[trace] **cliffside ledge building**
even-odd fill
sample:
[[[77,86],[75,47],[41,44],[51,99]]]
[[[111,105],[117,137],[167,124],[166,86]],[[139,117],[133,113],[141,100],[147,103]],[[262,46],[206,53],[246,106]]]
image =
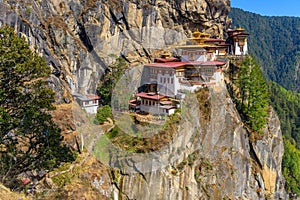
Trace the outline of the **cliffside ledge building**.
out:
[[[217,59],[220,57],[224,57],[228,55],[240,56],[248,53],[247,38],[250,35],[240,28],[233,30],[228,30],[229,37],[227,41],[217,38],[210,38],[208,34],[202,33],[198,31],[193,32],[192,37],[187,39],[186,45],[176,47],[179,57],[173,57],[168,53],[163,53],[160,57],[155,59],[153,63],[146,64],[144,67],[141,79],[141,86],[135,95],[135,99],[130,100],[129,105],[129,109],[134,112],[136,111],[140,111],[156,115],[170,115],[174,113],[176,109],[180,107],[180,102],[184,97],[185,92],[194,92],[199,89],[207,86],[216,85],[223,81],[222,67],[227,63]]]
[[[96,114],[99,106],[99,102],[100,98],[98,95],[92,94],[83,95],[81,94],[73,94],[73,99],[77,101],[77,102],[87,113],[92,114]]]

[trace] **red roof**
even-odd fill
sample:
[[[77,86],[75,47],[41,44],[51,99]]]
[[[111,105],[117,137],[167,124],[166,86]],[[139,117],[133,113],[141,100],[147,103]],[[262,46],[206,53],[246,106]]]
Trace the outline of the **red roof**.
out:
[[[226,64],[226,62],[214,61],[206,61],[204,62],[184,62],[187,63],[183,66],[192,65],[208,66],[218,66]]]
[[[138,106],[141,104],[140,101],[138,101],[134,99],[129,101],[129,105],[137,107]]]
[[[174,68],[181,67],[189,65],[197,65],[206,66],[213,65],[220,66],[226,64],[226,62],[212,61],[201,62],[197,61],[199,62],[175,62],[159,63],[155,63],[147,64],[144,66],[153,67],[157,67],[170,68]]]
[[[156,58],[155,61],[160,63],[173,62],[178,60],[178,58],[172,57],[168,58]]]
[[[97,100],[101,98],[97,95],[93,94],[87,94],[86,96],[87,98],[93,100]]]
[[[218,46],[229,46],[231,45],[224,42],[220,42],[222,43],[218,44]]]
[[[147,64],[144,66],[155,67],[160,67],[171,68],[175,68],[183,66],[189,62],[167,62],[165,63],[155,63]]]
[[[224,40],[217,38],[210,38],[205,41],[206,42],[224,42]]]
[[[142,92],[135,95],[135,96],[143,98],[151,99],[155,100],[159,100],[165,97],[165,96],[157,94],[149,93]]]

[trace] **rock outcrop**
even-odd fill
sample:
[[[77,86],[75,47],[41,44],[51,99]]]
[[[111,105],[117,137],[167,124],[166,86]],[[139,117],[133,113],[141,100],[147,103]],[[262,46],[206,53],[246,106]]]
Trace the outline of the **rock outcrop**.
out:
[[[57,103],[69,103],[71,98],[71,92],[88,93],[94,93],[101,77],[105,74],[106,69],[113,60],[111,54],[123,57],[133,66],[149,60],[156,49],[171,49],[172,45],[180,44],[195,29],[209,33],[213,36],[224,37],[229,21],[227,17],[230,7],[230,0],[145,0],[141,1],[133,0],[61,0],[22,0],[17,1],[7,0],[0,0],[0,26],[8,25],[13,27],[33,46],[37,47],[36,51],[45,57],[52,70],[53,74],[49,80],[50,85],[56,90]],[[284,181],[281,172],[281,163],[283,151],[283,147],[279,121],[274,112],[270,110],[270,119],[262,139],[254,141],[249,140],[249,135],[240,118],[224,85],[212,88],[207,91],[207,99],[200,99],[196,96],[192,97],[175,136],[170,144],[159,152],[162,157],[157,157],[152,160],[156,165],[136,165],[135,160],[131,160],[133,170],[128,173],[122,169],[120,174],[110,177],[115,184],[114,199],[246,199],[285,198]],[[72,132],[76,125],[67,125]],[[62,120],[66,117],[62,113],[58,113]],[[109,177],[103,169],[104,177]],[[68,114],[68,120],[72,121]],[[67,105],[62,108],[67,109]]]
[[[53,0],[42,0],[36,1],[26,0],[22,1],[0,0],[0,26],[8,25],[13,27],[25,37],[32,46],[38,46],[37,50],[46,58],[48,63],[53,69],[53,74],[67,83],[73,92],[88,93],[94,93],[98,83],[108,65],[112,62],[111,54],[124,57],[131,63],[139,63],[141,57],[148,59],[153,50],[182,42],[190,32],[197,28],[213,35],[223,37],[224,31],[228,24],[227,16],[229,12],[230,4],[229,0],[169,0],[165,1],[155,0],[138,1],[134,0],[119,1],[109,0],[65,0],[61,1]],[[62,98],[57,102],[62,103]]]
[[[197,100],[197,94],[190,98],[186,99],[188,109],[182,111],[182,119],[178,127],[178,131],[176,135],[167,147],[161,152],[156,152],[156,155],[160,155],[158,158],[150,157],[141,164],[141,160],[134,156],[123,162],[123,170],[121,177],[117,183],[122,197],[126,199],[215,199],[286,199],[286,194],[284,188],[284,181],[281,171],[281,162],[283,151],[283,146],[279,121],[274,112],[270,110],[270,118],[266,129],[261,139],[254,142],[249,139],[249,133],[242,122],[227,91],[226,85],[211,88],[205,93],[200,93],[201,97]],[[157,164],[160,164],[161,169],[157,170]],[[208,99],[203,99],[204,95]],[[126,163],[130,163],[126,167]],[[131,172],[129,168],[133,169]]]

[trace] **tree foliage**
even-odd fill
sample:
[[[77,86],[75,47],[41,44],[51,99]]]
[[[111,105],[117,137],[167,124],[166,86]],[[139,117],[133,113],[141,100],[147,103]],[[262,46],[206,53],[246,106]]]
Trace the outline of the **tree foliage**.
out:
[[[239,91],[237,98],[237,104],[239,111],[243,114],[244,120],[245,118],[247,124],[255,131],[259,131],[265,126],[266,122],[267,113],[268,107],[268,101],[269,97],[266,83],[264,79],[261,71],[258,65],[255,60],[251,56],[247,56],[241,64],[238,72],[239,76],[237,82],[238,87]]]
[[[50,68],[46,65],[45,60],[30,50],[29,46],[23,38],[19,38],[12,28],[6,27],[0,30],[0,126],[0,180],[10,187],[15,187],[18,174],[23,172],[33,170],[48,170],[59,165],[62,162],[74,159],[69,149],[65,146],[61,144],[62,138],[59,129],[53,122],[49,111],[56,108],[51,104],[54,102],[54,94],[52,90],[48,88],[44,78],[50,74]]]
[[[234,26],[241,26],[247,30],[251,34],[249,38],[249,52],[256,57],[263,68],[264,73],[269,79],[278,83],[269,82],[270,103],[277,113],[281,123],[281,129],[284,136],[285,151],[283,161],[282,170],[287,182],[287,189],[299,194],[299,176],[293,176],[298,173],[296,165],[297,162],[299,167],[299,155],[300,143],[300,93],[295,93],[300,91],[299,69],[300,59],[300,33],[298,27],[300,27],[300,18],[292,17],[268,17],[244,11],[236,8],[232,8],[229,17],[232,17]],[[277,84],[279,84],[297,92],[288,91]]]
[[[229,17],[232,19],[234,26],[240,26],[246,29],[251,34],[249,38],[249,50],[250,54],[256,57],[264,72],[264,75],[269,79],[276,82],[286,88],[299,92],[300,90],[300,75],[298,70],[300,62],[300,32],[298,27],[300,27],[300,18],[294,17],[271,17],[263,16],[245,11],[236,8],[232,8]]]
[[[300,151],[292,144],[287,140],[285,140],[284,144],[285,150],[282,163],[283,174],[287,182],[287,189],[292,192],[297,194],[300,195]]]
[[[286,140],[290,140],[292,142],[290,143],[295,143],[297,148],[300,150],[300,93],[289,91],[285,89],[277,84],[273,82],[269,84],[270,102],[273,107],[277,113],[281,123],[281,129],[284,136]]]
[[[108,105],[104,105],[104,106],[98,109],[97,113],[96,118],[98,122],[98,123],[103,124],[106,120],[107,122],[107,118],[112,118],[112,111],[110,106]]]
[[[104,105],[110,105],[111,103],[112,93],[115,86],[117,82],[120,78],[124,72],[128,67],[128,65],[124,59],[120,57],[118,57],[114,55],[110,55],[115,61],[111,64],[109,68],[106,72],[105,76],[103,76],[102,84],[98,87],[97,91],[101,98],[103,106]]]
[[[270,98],[270,102],[277,114],[281,122],[281,128],[284,138],[284,149],[285,149],[283,158],[282,167],[283,174],[287,182],[287,190],[300,195],[300,189],[299,185],[300,181],[300,150],[300,94],[285,89],[277,84],[273,82],[269,84]]]

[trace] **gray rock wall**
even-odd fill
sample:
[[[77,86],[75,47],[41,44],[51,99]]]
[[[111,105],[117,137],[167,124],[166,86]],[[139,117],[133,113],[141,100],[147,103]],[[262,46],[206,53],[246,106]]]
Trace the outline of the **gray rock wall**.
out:
[[[123,176],[119,181],[120,193],[123,198],[152,200],[173,199],[280,199],[286,199],[286,194],[283,187],[284,181],[281,171],[281,162],[283,151],[283,147],[279,120],[273,111],[270,112],[270,119],[262,139],[258,140],[254,143],[249,140],[248,133],[241,120],[227,92],[226,86],[211,88],[209,92],[209,105],[210,103],[209,117],[204,121],[206,113],[198,109],[200,105],[192,98],[188,98],[188,109],[183,111],[183,118],[178,128],[178,132],[166,149],[160,158],[161,169],[157,170],[157,165],[147,165],[147,170],[137,163],[135,163],[135,158],[130,161],[135,165],[136,173],[130,173],[130,170],[125,170],[128,174]],[[164,166],[164,159],[168,155],[168,164]]]
[[[20,1],[0,0],[0,26],[7,25],[12,26],[33,46],[37,46],[37,51],[46,58],[48,64],[52,66],[53,74],[49,81],[56,91],[58,103],[64,103],[64,94],[73,92],[94,93],[100,78],[104,75],[105,70],[113,60],[109,54],[122,55],[133,65],[138,65],[150,59],[156,48],[169,48],[181,42],[196,28],[222,38],[228,25],[229,0],[145,0],[141,1],[133,0],[115,1],[97,0],[39,0],[35,1],[27,0]],[[283,147],[279,121],[273,111],[270,112],[270,120],[262,139],[255,142],[249,142],[248,133],[238,115],[224,86],[210,90],[210,111],[206,113],[199,109],[198,102],[191,103],[171,145],[162,150],[155,160],[155,166],[147,165],[147,170],[143,171],[142,164],[139,169],[142,173],[138,173],[122,176],[118,183],[120,197],[134,199],[239,199],[285,198],[285,193],[283,187],[284,182],[281,172],[281,163],[283,151]]]
[[[94,93],[98,83],[108,65],[113,61],[109,54],[126,57],[130,63],[140,63],[142,57],[145,62],[155,49],[177,44],[183,41],[189,33],[197,28],[217,36],[223,37],[224,31],[228,24],[229,0],[182,0],[178,1],[172,0],[163,1],[155,0],[140,1],[132,0],[121,1],[105,0],[65,0],[61,1],[53,0],[42,0],[36,1],[26,0],[22,1],[2,0],[0,4],[0,26],[7,25],[12,26],[26,38],[32,46],[38,46],[37,50],[47,59],[48,64],[53,67],[53,73],[68,84],[71,91],[83,93]]]

